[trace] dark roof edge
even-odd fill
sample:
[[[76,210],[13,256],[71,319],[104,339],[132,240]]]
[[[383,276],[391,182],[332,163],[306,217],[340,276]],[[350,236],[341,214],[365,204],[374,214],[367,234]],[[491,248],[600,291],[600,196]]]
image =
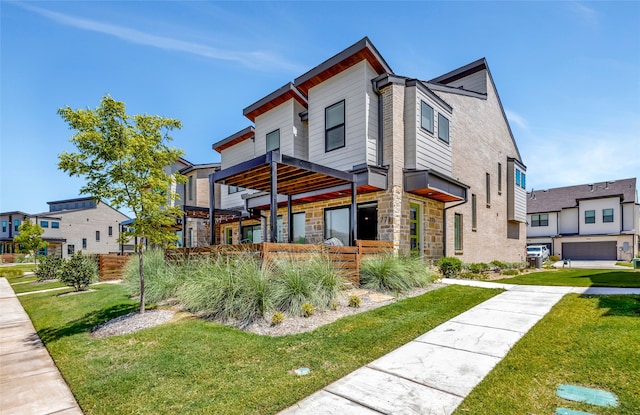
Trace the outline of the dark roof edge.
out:
[[[215,163],[197,164],[193,165],[180,170],[178,171],[182,174],[188,173],[195,170],[202,169],[215,168],[219,168],[221,165],[220,161]]]
[[[294,84],[298,85],[306,81],[323,72],[329,68],[339,63],[363,49],[369,49],[387,73],[393,73],[393,71],[386,61],[371,42],[369,38],[365,36],[365,37],[357,42],[308,71],[294,80]]]
[[[101,201],[99,199],[91,196],[87,197],[82,197],[69,199],[54,201],[47,202],[48,205],[54,204],[65,203],[69,202],[82,201],[90,201],[88,200],[99,202],[97,201]]]
[[[486,100],[488,95],[477,92],[468,90],[461,88],[452,87],[447,85],[431,83],[432,82],[420,81],[431,89],[438,91],[473,97]]]
[[[255,110],[260,108],[266,104],[286,93],[291,92],[296,95],[299,96],[302,101],[307,102],[307,98],[294,86],[292,82],[288,82],[288,83],[279,88],[261,99],[243,109],[243,115],[245,116]]]
[[[417,79],[411,79],[407,81],[406,86],[409,87],[415,86],[431,98],[438,102],[446,109],[447,109],[450,114],[453,112],[453,107],[447,103],[444,99],[440,97],[431,90],[429,86],[425,85],[426,84]]]
[[[453,70],[447,73],[435,78],[428,81],[429,83],[433,83],[446,84],[470,75],[474,73],[484,69],[488,69],[486,58],[483,57],[475,61],[463,66]]]
[[[526,170],[527,167],[517,158],[511,157],[507,157],[508,162],[509,161],[512,161],[518,165],[523,169]]]
[[[218,151],[217,148],[221,147],[228,143],[245,135],[252,134],[256,133],[255,132],[255,128],[253,126],[249,126],[217,142],[212,145],[212,149]]]

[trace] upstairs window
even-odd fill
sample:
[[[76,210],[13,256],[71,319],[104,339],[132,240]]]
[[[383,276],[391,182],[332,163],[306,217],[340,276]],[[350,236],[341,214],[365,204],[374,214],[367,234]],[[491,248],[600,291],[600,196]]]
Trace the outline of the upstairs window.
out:
[[[490,174],[488,173],[486,173],[486,206],[489,207],[490,207],[491,203],[491,183]]]
[[[41,222],[40,220],[40,226],[43,228],[48,228],[49,226],[49,222],[47,221],[42,220]]]
[[[438,114],[438,138],[447,143],[449,143],[449,120],[442,115],[443,114]]]
[[[524,189],[526,189],[526,176],[524,172],[522,172],[521,175],[521,187]]]
[[[325,153],[345,146],[345,102],[344,100],[325,108]]]
[[[476,195],[472,194],[471,206],[472,208],[472,230],[476,230],[477,228],[477,206]]]
[[[52,221],[51,224],[51,228],[56,229],[60,228],[59,227],[59,222],[55,221]]]
[[[7,232],[7,221],[2,221],[2,232]]]
[[[614,222],[614,213],[613,209],[603,209],[603,223],[609,223]]]
[[[280,130],[278,129],[276,130],[271,132],[266,135],[266,150],[267,152],[277,150],[279,150],[280,146]]]
[[[421,101],[421,128],[426,130],[429,132],[433,133],[434,130],[433,119],[434,112],[432,107],[427,104],[423,101]]]
[[[100,231],[95,231],[96,240],[97,242],[100,241]]]
[[[193,176],[189,176],[188,179],[188,200],[193,200]]]
[[[585,213],[585,224],[594,224],[595,222],[595,210],[586,210]]]
[[[463,215],[455,213],[454,218],[454,249],[458,252],[462,251],[463,247]]]
[[[548,214],[540,214],[536,215],[532,215],[531,218],[531,226],[534,227],[544,227],[548,226]]]
[[[498,163],[498,170],[497,174],[498,186],[498,194],[500,195],[502,191],[502,167],[501,163]]]
[[[114,227],[110,226],[108,228],[108,236],[112,237],[113,235],[113,228]]]
[[[516,185],[519,186],[520,186],[521,182],[521,174],[520,170],[516,168],[515,173]]]
[[[20,221],[18,220],[14,220],[14,231],[19,231]]]

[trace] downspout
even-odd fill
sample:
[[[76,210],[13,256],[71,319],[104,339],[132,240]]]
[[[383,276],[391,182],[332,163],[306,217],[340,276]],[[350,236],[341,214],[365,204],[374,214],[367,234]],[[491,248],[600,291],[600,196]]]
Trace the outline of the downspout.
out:
[[[446,214],[448,209],[459,206],[468,202],[467,193],[465,190],[465,196],[464,200],[460,202],[450,206],[444,208],[443,211],[443,256],[446,257],[447,255],[447,216]]]
[[[377,84],[377,81],[373,78],[372,83],[373,91],[375,92],[378,98],[378,126],[377,149],[377,166],[379,167],[383,166],[383,98]]]

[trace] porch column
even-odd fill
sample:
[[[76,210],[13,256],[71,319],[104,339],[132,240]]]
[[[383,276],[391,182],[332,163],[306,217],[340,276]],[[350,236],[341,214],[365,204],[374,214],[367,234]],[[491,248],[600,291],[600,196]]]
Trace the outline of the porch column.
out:
[[[271,193],[270,208],[270,235],[269,242],[277,242],[277,200],[277,162],[271,160],[270,165],[270,173],[271,184],[270,189]]]
[[[292,196],[288,194],[287,203],[287,217],[288,241],[289,243],[293,243],[293,223],[292,202]]]
[[[238,243],[239,245],[242,241],[242,212],[238,214],[238,235],[237,237]]]
[[[351,184],[351,217],[350,242],[353,247],[357,239],[357,205],[356,201],[357,195],[357,188],[356,184],[355,177]]]
[[[209,215],[210,227],[209,231],[210,237],[210,245],[215,245],[216,243],[215,208],[215,183],[213,178],[214,174],[213,173],[209,175]]]

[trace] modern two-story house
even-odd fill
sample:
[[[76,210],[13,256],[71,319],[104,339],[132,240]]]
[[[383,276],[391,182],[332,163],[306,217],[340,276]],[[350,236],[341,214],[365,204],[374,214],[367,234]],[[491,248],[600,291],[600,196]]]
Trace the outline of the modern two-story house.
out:
[[[42,237],[49,245],[39,253],[43,255],[54,255],[66,258],[75,252],[81,250],[86,253],[101,254],[122,252],[123,247],[118,240],[121,230],[120,224],[130,218],[104,202],[88,197],[47,202],[50,211],[36,214],[29,214],[22,212],[10,212],[0,213],[0,239],[2,243],[0,253],[13,253],[18,251],[13,242],[13,238],[19,234],[19,227],[26,218],[40,225],[44,231]]]
[[[455,255],[466,262],[523,260],[525,255],[526,187],[526,169],[511,131],[486,60],[481,59],[428,81],[396,74],[368,38],[364,38],[290,82],[245,108],[242,112],[253,124],[213,144],[213,149],[221,154],[221,170],[210,175],[210,218],[218,225],[210,228],[211,244],[270,241],[316,243],[334,238],[349,246],[358,238],[391,241],[396,252],[417,254],[429,259]]]
[[[527,194],[527,244],[547,245],[551,253],[565,259],[586,260],[628,260],[638,256],[640,241],[640,209],[635,178],[533,191]]]

